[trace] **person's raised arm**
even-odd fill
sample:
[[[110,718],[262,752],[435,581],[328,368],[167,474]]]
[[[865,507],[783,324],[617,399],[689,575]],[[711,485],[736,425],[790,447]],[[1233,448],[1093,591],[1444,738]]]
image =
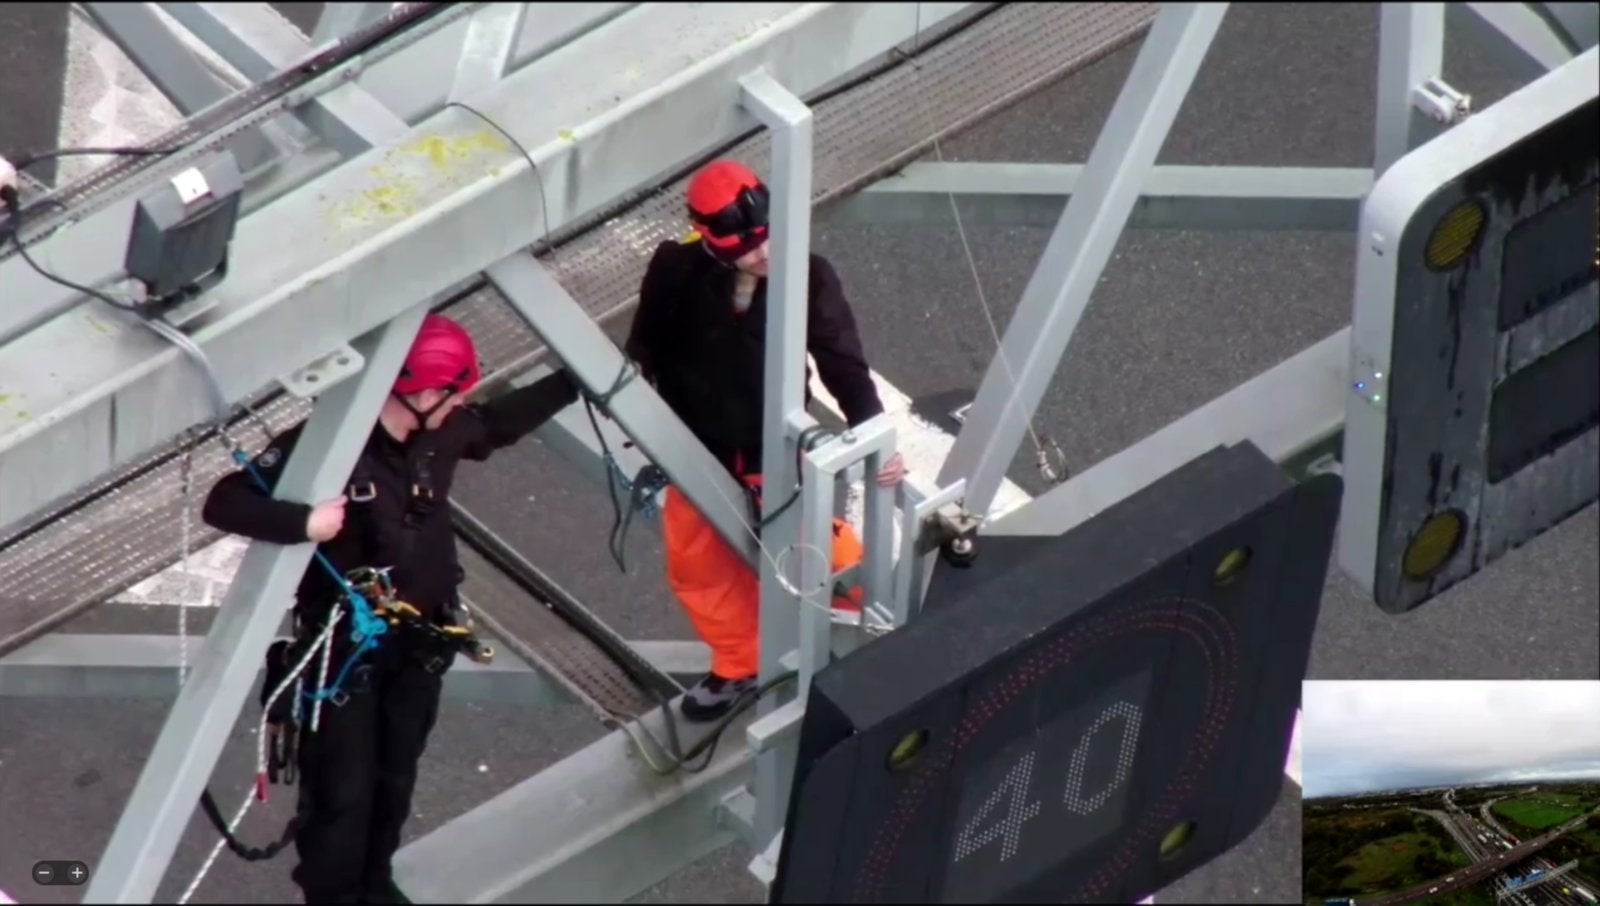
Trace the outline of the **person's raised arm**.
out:
[[[306,504],[274,499],[272,495],[284,467],[300,436],[301,428],[297,426],[279,436],[251,462],[251,469],[240,469],[223,476],[209,491],[200,514],[206,524],[223,531],[256,540],[285,545],[330,540],[342,529],[345,499],[341,497],[312,506]],[[261,476],[267,486],[263,490],[250,470]]]
[[[491,400],[461,410],[459,417],[468,425],[469,436],[462,449],[462,458],[479,461],[485,460],[497,450],[511,445],[541,427],[560,411],[577,400],[580,389],[564,367],[526,386],[503,393]]]

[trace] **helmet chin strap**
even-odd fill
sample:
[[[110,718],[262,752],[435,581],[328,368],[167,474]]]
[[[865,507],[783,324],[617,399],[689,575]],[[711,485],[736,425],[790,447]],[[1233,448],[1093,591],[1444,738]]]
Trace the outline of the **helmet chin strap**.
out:
[[[717,264],[726,269],[733,270],[737,270],[737,266],[733,263],[724,259],[721,255],[710,246],[706,244],[702,243],[707,255]]]
[[[447,394],[435,404],[426,410],[420,410],[401,394],[392,392],[392,396],[408,411],[418,420],[417,431],[428,431],[428,419],[442,408],[457,392],[457,387],[453,384],[443,388]]]

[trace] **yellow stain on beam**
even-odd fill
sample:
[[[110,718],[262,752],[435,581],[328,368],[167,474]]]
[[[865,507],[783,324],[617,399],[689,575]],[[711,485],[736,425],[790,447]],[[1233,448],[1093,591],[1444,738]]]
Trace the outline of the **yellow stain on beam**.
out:
[[[13,392],[2,392],[0,396],[0,415],[4,415],[6,407],[13,406],[18,407],[9,416],[19,422],[28,420],[30,416],[29,412],[23,408],[24,400],[21,394]]]
[[[350,197],[328,204],[324,215],[338,231],[394,222],[415,214],[422,194],[433,195],[440,189],[438,177],[444,177],[447,187],[457,187],[493,171],[485,167],[484,157],[509,151],[511,146],[498,133],[486,128],[459,136],[426,135],[384,153],[384,163],[370,167],[368,171],[374,183]]]

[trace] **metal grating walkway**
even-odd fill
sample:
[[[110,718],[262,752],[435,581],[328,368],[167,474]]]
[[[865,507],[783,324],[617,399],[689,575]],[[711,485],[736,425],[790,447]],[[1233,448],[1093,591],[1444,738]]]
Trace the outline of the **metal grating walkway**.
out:
[[[1080,4],[1024,3],[1002,5],[897,66],[814,104],[814,201],[825,202],[859,189],[921,155],[934,139],[956,132],[1134,40],[1154,20],[1157,4],[1090,3]],[[177,562],[181,543],[180,443],[108,476],[75,498],[44,512],[32,526],[0,539],[0,656],[52,630],[107,598]],[[659,186],[619,214],[582,226],[541,259],[593,317],[609,321],[629,311],[651,249],[683,231],[680,201],[685,179]],[[554,672],[592,705],[636,714],[654,704],[621,666],[593,660],[601,646],[571,642],[583,636],[559,619],[528,593],[511,593],[503,576],[481,576],[467,590],[487,622],[504,629],[509,647]],[[477,337],[488,383],[510,376],[536,362],[543,351],[539,339],[501,297],[481,283],[462,287],[450,309]],[[197,511],[205,489],[231,465],[219,444],[207,439],[193,457],[190,548],[196,550],[221,536],[199,521]],[[282,431],[309,415],[309,403],[269,390],[258,412],[273,432]],[[760,171],[769,164],[769,138],[762,132],[723,152],[745,159]],[[244,424],[232,429],[239,440],[260,447],[260,430]]]

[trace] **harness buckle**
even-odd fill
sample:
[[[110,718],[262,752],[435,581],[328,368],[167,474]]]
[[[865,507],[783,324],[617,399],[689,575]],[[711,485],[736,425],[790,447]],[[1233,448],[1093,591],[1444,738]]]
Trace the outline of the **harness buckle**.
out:
[[[343,707],[349,700],[349,695],[342,689],[337,689],[332,695],[328,696],[327,700],[330,705],[334,707]]]
[[[412,497],[431,501],[434,497],[433,489],[424,487],[419,484],[413,483],[411,490]]]
[[[358,484],[351,484],[348,489],[348,499],[352,502],[363,503],[372,501],[376,496],[375,482],[369,481]]]
[[[442,655],[435,654],[425,663],[424,668],[427,673],[434,675],[440,674],[448,665],[448,659]]]

